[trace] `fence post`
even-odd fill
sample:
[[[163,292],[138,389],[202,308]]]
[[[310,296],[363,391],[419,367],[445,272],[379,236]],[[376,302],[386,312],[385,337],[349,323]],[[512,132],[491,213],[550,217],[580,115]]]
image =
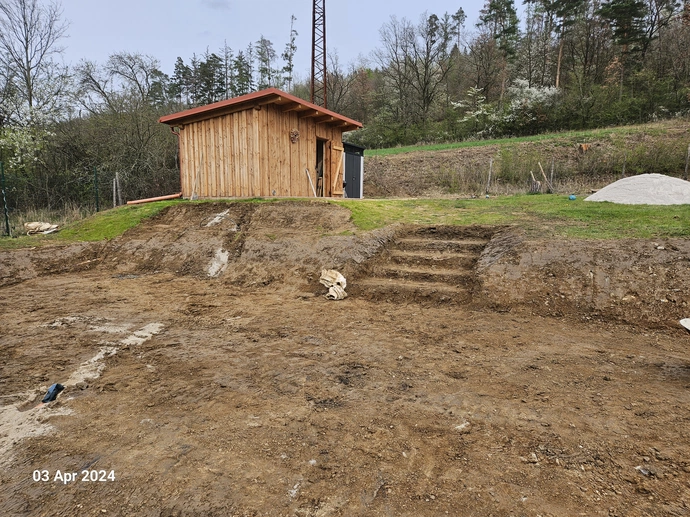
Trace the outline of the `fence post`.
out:
[[[493,166],[493,159],[490,159],[490,166],[487,184],[485,193],[488,197],[490,188],[491,183]]]
[[[8,209],[6,197],[5,177],[4,170],[4,163],[0,160],[0,168],[1,188],[3,204],[4,213],[5,229],[7,236],[11,236],[10,224],[9,223]]]
[[[98,182],[98,178],[97,169],[95,166],[93,170],[94,174],[94,188],[95,198],[96,208],[96,212],[99,212],[99,201]]]
[[[115,176],[116,185],[117,191],[118,205],[123,205],[121,190],[121,187],[119,177],[119,172],[116,171]]]

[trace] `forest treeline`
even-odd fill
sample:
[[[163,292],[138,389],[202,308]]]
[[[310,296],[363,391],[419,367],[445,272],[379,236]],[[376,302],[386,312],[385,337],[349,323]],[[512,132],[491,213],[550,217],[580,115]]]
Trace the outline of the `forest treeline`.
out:
[[[328,55],[327,108],[362,122],[365,128],[346,136],[351,142],[374,148],[411,144],[534,134],[548,131],[621,125],[690,114],[690,1],[666,0],[525,0],[520,19],[514,0],[487,0],[476,21],[469,23],[462,8],[452,13],[421,13],[417,21],[393,16],[381,27],[379,45],[359,62],[341,64],[336,51]],[[103,200],[109,195],[117,172],[124,200],[178,192],[177,143],[167,127],[157,123],[159,116],[273,86],[309,99],[309,81],[295,79],[294,60],[297,51],[293,17],[289,22],[288,40],[278,47],[262,36],[242,48],[225,47],[178,58],[173,70],[163,71],[157,58],[143,53],[114,52],[105,63],[82,61],[72,66],[61,65],[60,56],[69,27],[58,4],[42,0],[4,0],[0,5],[0,160],[3,164],[8,202],[13,209],[93,205],[95,180]]]

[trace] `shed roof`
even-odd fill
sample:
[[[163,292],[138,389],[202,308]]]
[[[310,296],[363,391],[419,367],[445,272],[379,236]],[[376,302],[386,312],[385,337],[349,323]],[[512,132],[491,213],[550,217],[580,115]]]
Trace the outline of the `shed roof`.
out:
[[[295,111],[300,118],[314,118],[317,123],[322,123],[341,128],[343,132],[361,128],[361,123],[311,103],[275,88],[270,88],[234,98],[160,117],[159,122],[174,126],[195,122],[220,116],[235,112],[271,104],[275,105],[284,112]]]

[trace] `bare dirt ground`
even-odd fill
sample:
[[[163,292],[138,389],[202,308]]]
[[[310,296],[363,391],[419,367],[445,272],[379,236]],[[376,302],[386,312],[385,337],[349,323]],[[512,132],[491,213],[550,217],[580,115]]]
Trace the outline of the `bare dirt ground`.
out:
[[[688,310],[690,244],[686,241],[658,242],[551,243],[530,241],[511,228],[393,228],[357,233],[344,209],[322,204],[212,204],[176,206],[110,243],[53,250],[15,251],[0,255],[0,359],[0,514],[11,516],[117,515],[128,516],[455,516],[690,515],[690,380],[689,335],[676,323]],[[326,301],[318,278],[322,267],[340,268],[348,279],[349,298],[338,302]],[[67,385],[56,401],[37,407],[48,385],[57,382]],[[77,479],[64,483],[65,473],[78,473]]]

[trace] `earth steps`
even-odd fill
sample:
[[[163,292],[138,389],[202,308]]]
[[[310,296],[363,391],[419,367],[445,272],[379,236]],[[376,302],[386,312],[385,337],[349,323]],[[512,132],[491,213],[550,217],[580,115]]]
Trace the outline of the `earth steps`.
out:
[[[470,302],[475,281],[474,268],[481,253],[492,236],[492,229],[485,227],[452,227],[440,226],[408,229],[400,232],[379,260],[369,270],[369,276],[356,281],[357,291],[362,295],[376,299],[386,299],[393,301],[443,302],[464,304]]]

